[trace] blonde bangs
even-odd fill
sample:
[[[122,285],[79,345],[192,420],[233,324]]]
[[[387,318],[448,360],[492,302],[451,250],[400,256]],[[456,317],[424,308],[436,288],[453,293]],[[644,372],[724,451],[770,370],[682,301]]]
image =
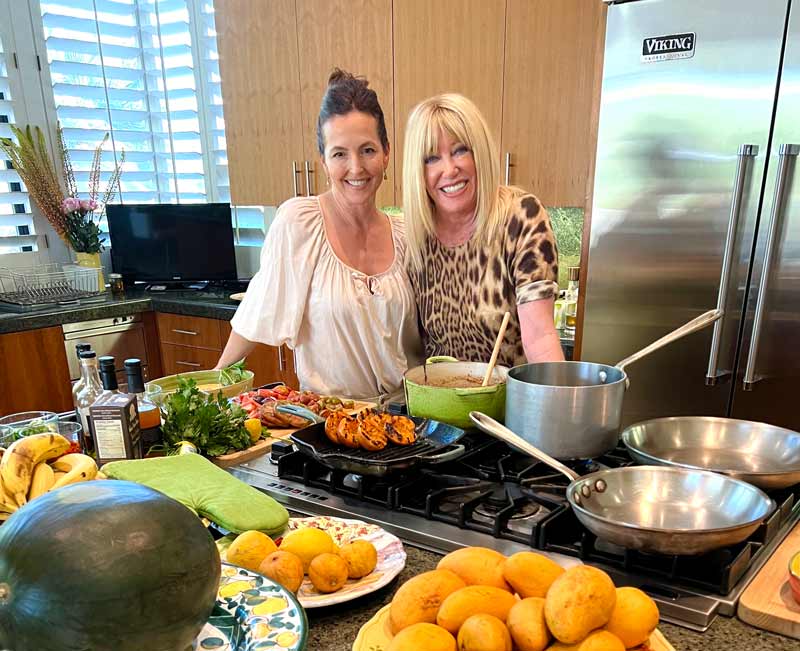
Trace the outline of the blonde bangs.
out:
[[[425,177],[425,158],[438,152],[439,134],[445,132],[469,148],[475,161],[477,180],[476,203],[476,236],[482,244],[495,239],[505,216],[506,201],[500,200],[500,168],[499,153],[486,123],[478,108],[467,98],[457,94],[445,94],[426,99],[410,112],[405,135],[403,169],[403,206],[411,267],[422,270],[422,252],[427,236],[435,236],[434,205],[427,192]]]

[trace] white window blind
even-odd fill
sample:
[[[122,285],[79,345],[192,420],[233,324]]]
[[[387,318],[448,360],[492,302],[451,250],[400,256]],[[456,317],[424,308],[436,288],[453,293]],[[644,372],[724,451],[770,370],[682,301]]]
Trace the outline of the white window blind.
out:
[[[33,218],[26,188],[5,155],[0,152],[0,254],[33,251],[37,249]],[[0,31],[0,138],[14,138],[9,126],[16,123],[14,108],[16,104],[10,77],[14,70],[14,52],[10,33]],[[6,14],[7,6],[0,4],[0,21],[6,21],[4,25],[10,25],[10,20]]]
[[[213,4],[210,0],[41,0],[42,19],[57,116],[63,127],[80,192],[86,192],[93,149],[108,131],[111,135],[104,158],[102,189],[122,148],[127,155],[121,182],[120,200],[130,203],[229,201],[227,166]]]

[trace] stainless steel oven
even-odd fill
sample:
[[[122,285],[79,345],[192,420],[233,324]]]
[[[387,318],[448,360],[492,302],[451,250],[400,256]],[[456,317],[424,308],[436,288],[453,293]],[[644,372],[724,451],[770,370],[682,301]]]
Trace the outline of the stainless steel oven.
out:
[[[137,358],[141,360],[144,378],[148,379],[148,363],[144,327],[140,314],[115,317],[61,325],[62,328],[70,375],[70,379],[74,382],[80,377],[80,367],[75,351],[75,344],[83,342],[90,344],[98,356],[111,355],[116,358],[118,378],[120,385],[125,384],[126,380],[122,363],[127,358]]]

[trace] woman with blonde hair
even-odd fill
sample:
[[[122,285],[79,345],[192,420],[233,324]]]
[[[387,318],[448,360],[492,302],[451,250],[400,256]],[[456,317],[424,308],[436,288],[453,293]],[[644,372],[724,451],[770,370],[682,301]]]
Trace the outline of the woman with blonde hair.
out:
[[[403,205],[408,243],[409,273],[416,295],[426,355],[449,355],[463,360],[488,361],[505,311],[512,313],[497,364],[512,366],[530,362],[563,360],[563,354],[553,321],[553,303],[558,290],[557,248],[548,213],[536,197],[517,187],[500,185],[499,154],[485,120],[473,102],[458,94],[444,94],[424,100],[411,111],[406,129],[403,171]]]

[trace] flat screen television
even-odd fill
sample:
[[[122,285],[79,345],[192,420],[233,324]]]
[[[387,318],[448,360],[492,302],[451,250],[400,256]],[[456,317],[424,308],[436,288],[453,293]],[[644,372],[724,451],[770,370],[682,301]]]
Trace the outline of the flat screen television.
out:
[[[161,283],[236,280],[237,276],[230,205],[226,203],[208,203],[204,204],[111,204],[106,207],[111,244],[112,265],[115,272],[122,274],[126,282],[141,281]]]

